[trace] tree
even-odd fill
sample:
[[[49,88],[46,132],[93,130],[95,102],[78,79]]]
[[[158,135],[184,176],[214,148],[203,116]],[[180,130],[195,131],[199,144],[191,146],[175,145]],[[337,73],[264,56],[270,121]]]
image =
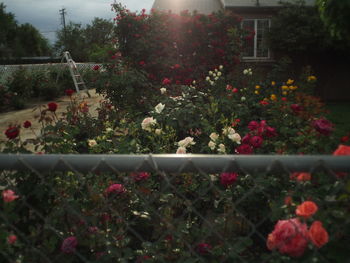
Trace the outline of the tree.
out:
[[[320,14],[322,20],[327,27],[331,33],[336,39],[348,41],[346,42],[350,45],[350,0],[317,0],[317,4]]]
[[[0,25],[1,23],[0,32],[0,57],[3,58],[17,57],[30,56],[34,56],[51,55],[50,47],[48,42],[40,33],[35,27],[27,23],[22,25],[18,25],[14,15],[11,13],[6,13],[4,4],[0,2]]]
[[[13,14],[11,13],[6,13],[5,10],[6,6],[2,3],[0,3],[0,26],[1,24],[0,31],[0,57],[11,57],[12,53],[12,50],[11,46],[13,46],[15,41],[16,35],[17,22],[16,21]]]
[[[113,29],[113,23],[105,19],[96,18],[92,21],[91,26],[89,23],[85,28],[80,24],[70,22],[66,27],[66,30],[62,29],[57,32],[57,40],[55,44],[55,47],[59,54],[66,50],[70,52],[73,58],[78,61],[83,61],[92,60],[100,62],[104,61],[106,59],[108,50],[112,49],[111,48],[111,44]]]
[[[56,51],[60,54],[64,51],[69,51],[74,59],[78,61],[84,61],[88,58],[85,49],[85,43],[84,30],[81,24],[77,23],[70,22],[64,29],[59,30],[56,34],[57,40],[55,46]]]

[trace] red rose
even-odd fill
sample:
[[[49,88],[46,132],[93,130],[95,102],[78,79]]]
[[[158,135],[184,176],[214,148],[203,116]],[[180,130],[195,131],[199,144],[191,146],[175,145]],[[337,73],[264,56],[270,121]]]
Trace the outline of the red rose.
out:
[[[269,126],[267,127],[266,128],[264,135],[269,138],[277,136],[277,133],[275,128]]]
[[[294,179],[300,182],[305,181],[310,181],[311,179],[311,175],[310,173],[302,172],[295,172],[297,173],[292,173],[290,177],[292,179]]]
[[[343,143],[345,143],[349,141],[350,137],[348,136],[343,136],[340,141]]]
[[[19,196],[15,194],[15,192],[11,190],[7,189],[9,190],[3,190],[2,195],[3,200],[5,203],[9,203],[12,202],[18,198],[19,198]]]
[[[164,78],[162,82],[163,85],[167,85],[171,84],[171,80],[167,78]]]
[[[71,89],[67,89],[66,91],[65,89],[65,94],[68,96],[72,96],[72,95],[75,91]]]
[[[339,145],[337,149],[334,151],[333,155],[337,156],[342,155],[350,155],[350,146],[343,145]]]
[[[294,257],[299,257],[303,255],[306,248],[308,244],[308,235],[307,226],[305,223],[301,223],[297,218],[286,220],[279,220],[275,226],[273,232],[268,235],[267,244],[268,249],[271,250],[277,249],[280,253],[288,255]]]
[[[295,213],[296,211],[296,215],[306,218],[308,218],[315,214],[317,212],[318,208],[316,204],[314,202],[310,201],[306,201],[304,202],[298,206],[297,207]]]
[[[101,68],[100,67],[99,65],[95,65],[94,67],[93,65],[93,70],[97,71]]]
[[[52,112],[55,112],[57,109],[58,105],[54,102],[50,102],[49,104],[48,102],[48,110]]]
[[[241,154],[252,154],[253,152],[253,148],[248,144],[243,144],[239,146],[235,149],[236,153]]]
[[[227,187],[231,185],[236,182],[238,175],[237,173],[221,173],[220,178],[220,183],[225,187]]]
[[[7,243],[11,245],[15,243],[17,240],[17,236],[15,235],[11,235],[7,237]]]
[[[319,221],[314,221],[311,226],[309,230],[309,236],[311,241],[315,246],[319,248],[326,244],[328,242],[329,238],[327,231],[323,228],[322,223]]]
[[[132,177],[134,181],[140,181],[147,180],[150,176],[150,174],[146,172],[140,172],[136,173],[131,173],[131,177]]]
[[[258,122],[256,121],[251,121],[250,123],[249,121],[248,128],[250,131],[253,131],[259,128],[260,126]]]
[[[27,120],[27,121],[24,122],[23,125],[24,128],[28,128],[32,126],[31,122]]]
[[[17,136],[18,138],[18,136],[20,132],[19,128],[16,126],[10,126],[10,128],[9,126],[5,132],[6,137],[9,139],[15,139]]]
[[[252,138],[251,136],[249,143],[250,141],[250,146],[251,144],[254,148],[258,148],[261,147],[261,146],[263,142],[263,138],[260,136],[253,136]]]
[[[293,112],[297,114],[297,113],[301,112],[303,108],[298,104],[292,104],[290,107]]]
[[[212,249],[212,246],[209,244],[205,243],[201,243],[196,246],[196,250],[200,255],[204,255],[209,254],[211,249]]]

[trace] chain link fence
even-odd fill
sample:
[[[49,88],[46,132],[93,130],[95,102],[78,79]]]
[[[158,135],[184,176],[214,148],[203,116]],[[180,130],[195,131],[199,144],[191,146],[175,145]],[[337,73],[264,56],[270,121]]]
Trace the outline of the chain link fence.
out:
[[[350,219],[349,184],[350,156],[278,156],[156,155],[50,155],[0,154],[0,184],[3,198],[0,211],[0,262],[7,262],[277,262],[348,262],[350,245],[349,239]],[[299,207],[307,200],[317,205],[316,211]]]

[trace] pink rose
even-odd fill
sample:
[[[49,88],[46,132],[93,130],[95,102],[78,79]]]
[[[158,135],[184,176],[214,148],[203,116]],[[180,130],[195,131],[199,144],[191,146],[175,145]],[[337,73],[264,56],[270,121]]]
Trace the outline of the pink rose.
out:
[[[319,120],[315,120],[312,124],[313,126],[319,133],[327,136],[331,134],[333,130],[333,124],[329,121],[325,119],[317,119]]]
[[[62,252],[67,254],[74,253],[78,244],[77,238],[74,236],[72,236],[67,238],[62,242],[61,249]]]
[[[163,85],[167,85],[171,84],[171,80],[167,78],[164,78],[162,82]]]
[[[121,194],[125,192],[126,190],[122,184],[114,184],[110,185],[105,191],[105,194],[108,195],[113,193],[117,194]]]
[[[19,198],[19,196],[14,194],[16,193],[15,192],[11,190],[4,190],[2,193],[2,197],[5,203],[9,203],[14,201],[15,199]]]
[[[268,235],[267,244],[268,249],[272,250],[277,249],[280,253],[288,255],[292,257],[299,257],[303,255],[306,248],[307,248],[309,237],[307,226],[305,223],[301,223],[298,218],[294,218],[287,220],[279,220],[275,226],[273,232]]]

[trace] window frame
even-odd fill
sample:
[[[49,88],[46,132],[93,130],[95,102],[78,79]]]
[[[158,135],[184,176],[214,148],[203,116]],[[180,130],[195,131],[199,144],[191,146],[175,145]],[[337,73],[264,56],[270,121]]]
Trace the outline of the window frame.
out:
[[[269,18],[244,18],[241,23],[241,28],[243,28],[243,22],[246,21],[254,21],[254,33],[255,31],[254,38],[254,55],[252,56],[242,56],[242,59],[245,60],[271,60],[271,54],[270,49],[271,48],[267,47],[267,57],[257,57],[257,37],[258,21],[268,21],[268,28],[272,27],[271,26],[271,19]]]

